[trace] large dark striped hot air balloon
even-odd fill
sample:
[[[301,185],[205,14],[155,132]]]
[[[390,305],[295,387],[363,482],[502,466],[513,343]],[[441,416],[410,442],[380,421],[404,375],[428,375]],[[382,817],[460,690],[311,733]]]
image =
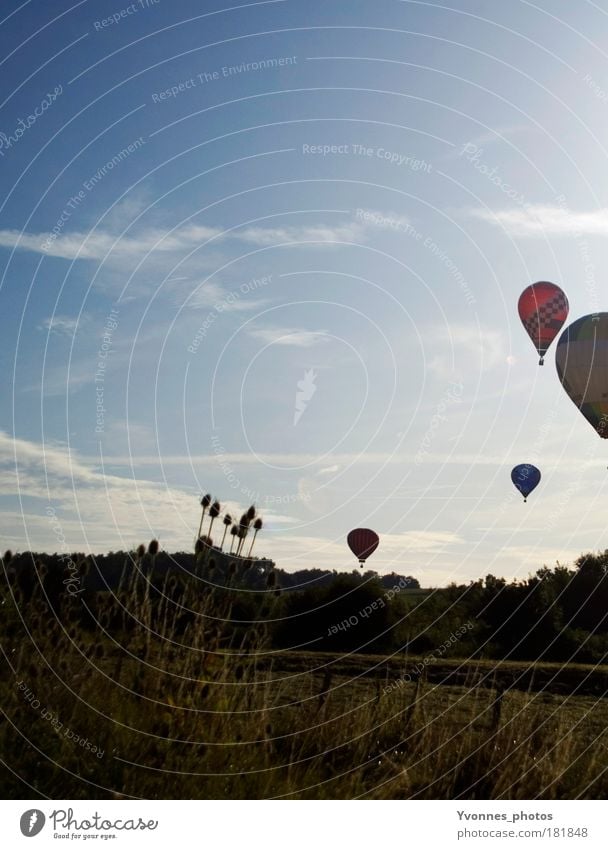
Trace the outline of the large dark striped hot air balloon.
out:
[[[556,350],[556,367],[561,382],[567,394],[583,415],[602,438],[608,438],[608,313],[602,312],[580,318],[567,327],[561,335]]]
[[[568,316],[569,308],[567,297],[561,288],[550,282],[541,281],[528,286],[521,294],[518,303],[518,312],[523,325],[540,356],[539,365],[543,365],[545,353],[561,329]]]
[[[521,493],[524,498],[525,503],[528,496],[536,487],[540,481],[541,477],[540,470],[532,464],[524,463],[514,467],[511,473],[511,478],[514,485]]]
[[[363,567],[367,558],[373,554],[379,543],[379,536],[372,530],[363,528],[359,528],[350,531],[347,537],[347,542],[352,552],[358,559],[361,566]]]

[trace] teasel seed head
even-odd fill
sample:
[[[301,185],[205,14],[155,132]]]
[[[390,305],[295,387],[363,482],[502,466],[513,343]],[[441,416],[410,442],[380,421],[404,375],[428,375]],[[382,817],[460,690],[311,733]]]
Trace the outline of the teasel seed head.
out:
[[[83,577],[89,574],[90,568],[90,559],[83,555],[83,559],[80,560],[78,564],[78,574]]]
[[[212,548],[213,543],[210,537],[206,535],[201,535],[198,539],[195,545],[195,553],[200,554],[207,548]]]

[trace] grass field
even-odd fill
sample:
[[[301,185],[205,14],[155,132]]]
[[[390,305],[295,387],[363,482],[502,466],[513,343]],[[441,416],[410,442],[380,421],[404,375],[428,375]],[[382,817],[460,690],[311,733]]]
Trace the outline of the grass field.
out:
[[[499,692],[506,690],[515,690],[535,693],[540,692],[573,696],[591,696],[602,697],[608,695],[608,666],[567,663],[534,663],[461,659],[431,659],[427,656],[401,654],[390,656],[353,653],[348,655],[334,655],[326,653],[281,652],[274,656],[274,666],[284,672],[299,672],[329,669],[335,674],[353,681],[358,678],[375,679],[384,688],[423,665],[425,680],[430,684],[463,685],[469,688],[490,688]]]
[[[608,792],[607,701],[608,668],[577,665],[503,663],[357,654],[345,655],[268,651],[263,623],[253,626],[239,645],[222,647],[230,614],[213,597],[185,587],[177,602],[170,592],[154,606],[143,584],[134,579],[85,617],[78,597],[65,600],[57,614],[36,594],[24,604],[17,589],[4,591],[2,646],[4,719],[1,730],[4,797],[97,798],[407,798],[518,799],[603,798]],[[195,624],[179,620],[185,606],[197,614]]]

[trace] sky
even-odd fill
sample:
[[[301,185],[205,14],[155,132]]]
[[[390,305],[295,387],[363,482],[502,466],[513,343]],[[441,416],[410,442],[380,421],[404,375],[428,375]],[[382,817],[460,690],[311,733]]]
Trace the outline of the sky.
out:
[[[568,293],[571,320],[608,307],[608,168],[608,11],[593,2],[430,3],[407,0],[276,0],[231,5],[190,0],[5,2],[1,13],[0,194],[0,539],[4,549],[99,552],[130,548],[155,537],[167,551],[190,550],[198,526],[200,495],[210,491],[233,516],[255,503],[265,522],[256,550],[284,568],[356,568],[345,537],[353,527],[372,527],[382,539],[369,568],[415,575],[425,587],[495,575],[517,578],[606,546],[604,504],[608,493],[607,448],[569,400],[557,378],[552,349],[543,368],[516,314],[519,292],[536,280],[552,280]],[[521,461],[539,465],[543,479],[526,504],[510,482],[510,470]]]

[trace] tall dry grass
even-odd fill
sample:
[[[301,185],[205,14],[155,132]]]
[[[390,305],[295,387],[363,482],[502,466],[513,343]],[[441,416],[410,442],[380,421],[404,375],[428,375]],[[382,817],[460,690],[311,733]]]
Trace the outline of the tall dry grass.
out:
[[[569,698],[480,687],[475,674],[461,687],[431,685],[422,674],[408,683],[368,676],[337,677],[321,659],[316,668],[285,672],[280,653],[269,652],[267,626],[263,620],[236,631],[231,624],[232,593],[213,586],[213,563],[207,549],[199,554],[199,574],[154,577],[155,550],[142,548],[128,560],[117,593],[63,595],[53,602],[47,591],[49,576],[39,567],[29,596],[6,564],[9,579],[2,587],[2,698],[5,714],[1,730],[5,797],[21,798],[38,794],[55,798],[461,798],[599,798],[608,791],[607,752],[602,742],[608,714],[602,700]],[[272,584],[265,595],[265,619],[273,619],[279,603]],[[241,566],[234,566],[231,581],[237,587]],[[82,575],[91,564],[81,560],[79,567]]]

